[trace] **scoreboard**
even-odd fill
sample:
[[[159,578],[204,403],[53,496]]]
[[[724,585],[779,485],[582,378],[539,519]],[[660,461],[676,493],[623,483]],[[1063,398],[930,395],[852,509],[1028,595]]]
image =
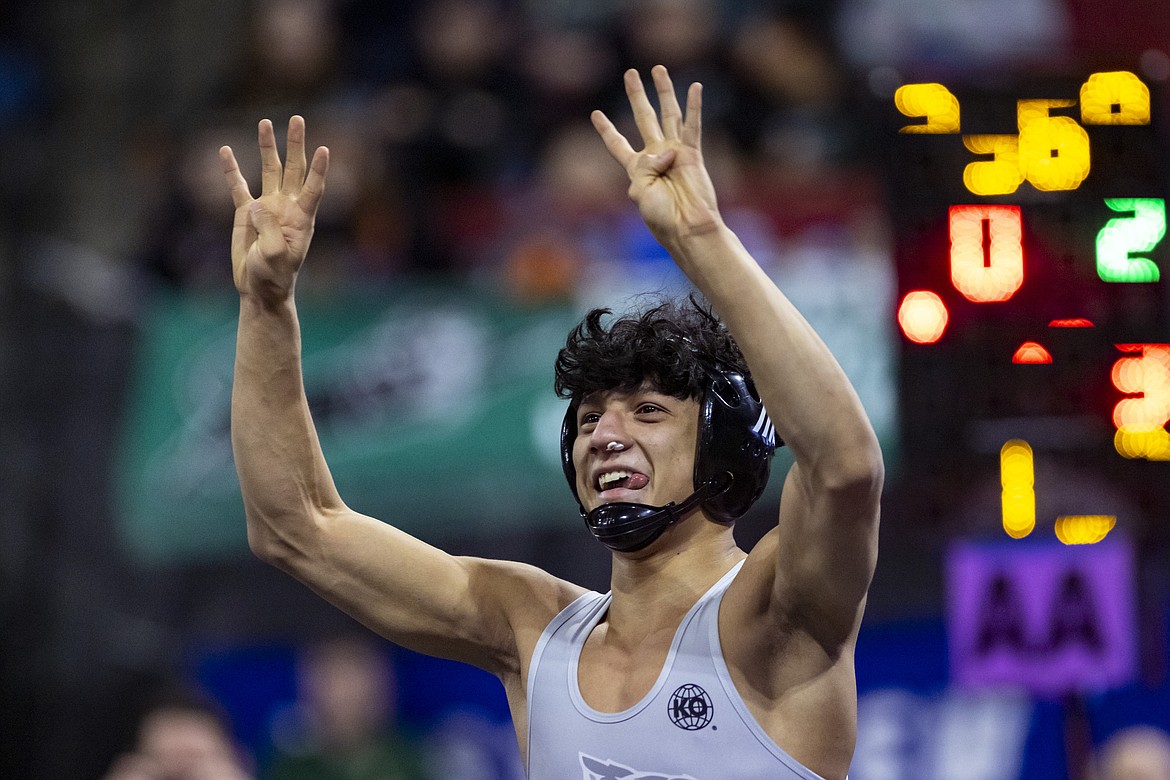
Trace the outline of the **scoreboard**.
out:
[[[1026,508],[1032,458],[1072,457],[1120,479],[1151,477],[1135,462],[1170,463],[1170,333],[1167,329],[1167,161],[1170,145],[1164,136],[1161,83],[1148,84],[1134,72],[1119,70],[1064,76],[1020,76],[976,84],[911,83],[900,86],[887,107],[887,166],[898,278],[898,322],[902,336],[900,386],[905,454],[909,466],[944,463],[958,470],[997,451],[1002,461],[1005,530],[1016,538],[1030,532]],[[1082,524],[1097,538],[1108,519],[1096,516]],[[1057,529],[1077,526],[1061,517]]]

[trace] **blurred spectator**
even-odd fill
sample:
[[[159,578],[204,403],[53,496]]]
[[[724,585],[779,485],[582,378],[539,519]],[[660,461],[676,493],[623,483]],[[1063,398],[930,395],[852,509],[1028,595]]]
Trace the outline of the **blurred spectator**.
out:
[[[226,716],[215,703],[197,694],[185,691],[164,693],[150,703],[140,720],[133,749],[115,760],[103,780],[249,780],[253,777],[240,750],[235,744],[229,730]]]
[[[537,155],[539,145],[564,127],[587,127],[583,120],[595,108],[609,109],[614,93],[613,84],[620,83],[623,63],[619,61],[613,29],[608,20],[598,20],[593,24],[535,24],[529,19],[527,28],[517,45],[517,63],[528,97],[525,113],[525,129],[529,136],[525,154]]]
[[[1133,726],[1121,730],[1108,739],[1102,747],[1099,755],[1096,780],[1170,780],[1170,735],[1160,729],[1150,726]]]
[[[697,81],[704,85],[703,112],[704,129],[721,125],[727,117],[733,115],[737,107],[727,70],[727,29],[723,15],[723,4],[717,0],[638,0],[630,3],[619,17],[620,27],[617,33],[622,43],[621,68],[635,67],[645,74],[655,64],[668,66],[675,84],[685,91],[685,86]],[[612,104],[599,106],[604,109],[616,108],[622,104],[625,94],[614,94]],[[623,115],[619,111],[607,110],[612,119]]]
[[[516,25],[503,4],[485,0],[439,0],[421,5],[411,27],[415,67],[409,77],[387,85],[376,100],[382,117],[383,142],[389,147],[391,177],[411,184],[410,197],[404,200],[409,210],[412,266],[421,271],[463,274],[477,263],[482,246],[494,236],[499,211],[493,195],[496,185],[519,168],[526,142],[522,85],[511,62]]]
[[[507,222],[503,230],[504,253],[502,270],[510,293],[518,300],[527,303],[569,300],[594,271],[607,267],[626,255],[619,231],[614,227],[625,204],[621,201],[625,185],[622,172],[606,162],[607,152],[590,126],[581,125],[562,129],[552,137],[541,155],[539,167],[529,183],[509,201]]]
[[[809,21],[790,15],[756,12],[742,18],[731,41],[731,66],[741,94],[735,111],[727,117],[733,135],[746,148],[755,150],[761,162],[768,163],[771,173],[790,177],[799,176],[814,184],[825,166],[839,165],[849,157],[853,119],[845,108],[844,79],[839,59],[828,37]]]
[[[353,635],[325,640],[304,650],[298,660],[297,677],[299,699],[289,717],[276,725],[274,737],[277,752],[264,775],[266,780],[423,780],[428,777],[419,747],[399,729],[396,720],[396,687],[390,659],[375,639]]]
[[[334,99],[344,86],[344,80],[338,66],[341,33],[333,4],[327,0],[259,0],[252,5],[252,16],[248,39],[247,64],[235,74],[237,93],[232,102],[242,109],[250,107],[268,107],[264,115],[306,111],[308,104]],[[273,116],[274,122],[285,117]]]

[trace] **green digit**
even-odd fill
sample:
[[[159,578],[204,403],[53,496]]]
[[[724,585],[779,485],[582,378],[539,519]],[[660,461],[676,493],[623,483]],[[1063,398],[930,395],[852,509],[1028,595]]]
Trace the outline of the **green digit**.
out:
[[[1138,283],[1157,282],[1160,277],[1159,268],[1153,259],[1132,255],[1152,251],[1164,237],[1166,230],[1165,202],[1161,199],[1147,198],[1114,198],[1105,200],[1107,207],[1118,212],[1132,212],[1132,216],[1117,217],[1109,220],[1097,235],[1097,270],[1101,279],[1107,282]]]

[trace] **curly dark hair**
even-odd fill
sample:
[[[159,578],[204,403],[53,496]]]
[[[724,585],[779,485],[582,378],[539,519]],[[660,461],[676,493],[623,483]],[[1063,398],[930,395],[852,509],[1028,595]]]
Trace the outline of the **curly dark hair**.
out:
[[[578,402],[591,393],[610,390],[629,391],[648,381],[660,392],[682,399],[701,397],[708,382],[708,370],[713,367],[735,370],[749,377],[746,361],[730,333],[708,305],[691,295],[686,302],[666,301],[640,312],[627,314],[605,325],[602,321],[613,313],[610,309],[593,309],[571,332],[555,363],[555,390],[558,396]]]

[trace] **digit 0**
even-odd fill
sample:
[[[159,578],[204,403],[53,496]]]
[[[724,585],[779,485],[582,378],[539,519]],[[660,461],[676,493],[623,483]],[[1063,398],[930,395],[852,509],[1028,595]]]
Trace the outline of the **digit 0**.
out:
[[[991,205],[951,206],[949,213],[951,280],[957,291],[973,302],[997,302],[1009,300],[1022,285],[1024,276],[1024,263],[1022,245],[1022,218],[1019,206]]]

